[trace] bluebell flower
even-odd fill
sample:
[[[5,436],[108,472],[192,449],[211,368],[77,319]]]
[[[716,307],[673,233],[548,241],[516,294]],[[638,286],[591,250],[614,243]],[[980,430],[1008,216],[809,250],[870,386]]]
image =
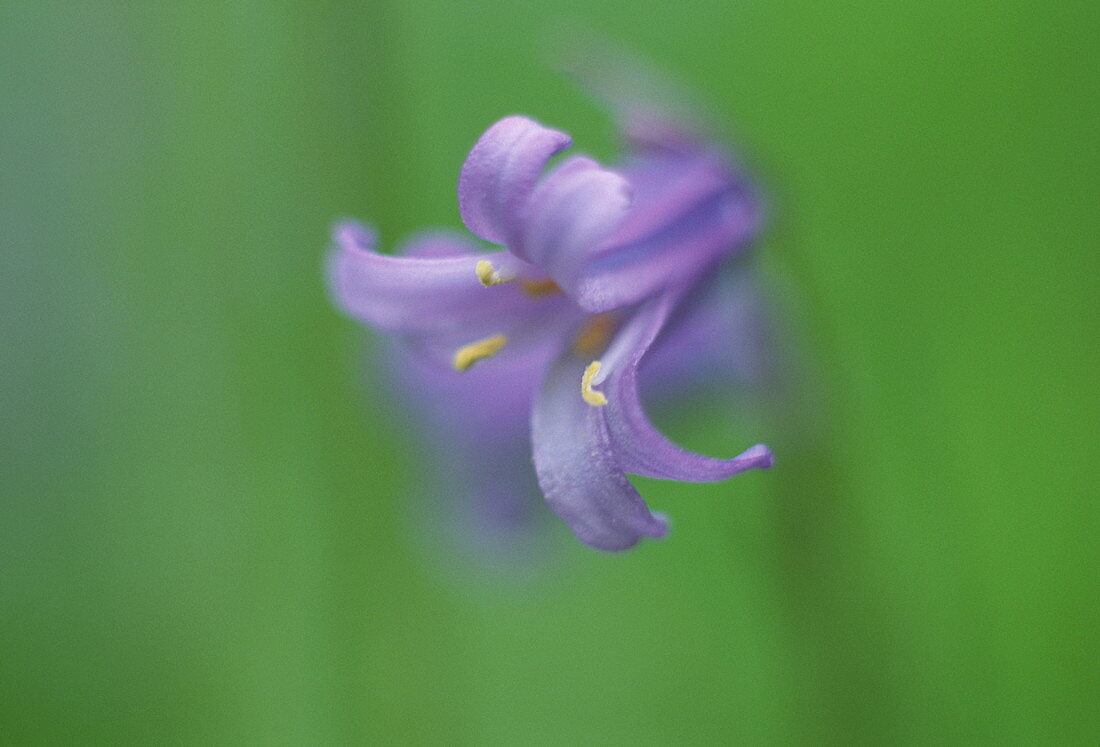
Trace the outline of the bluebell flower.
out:
[[[436,232],[417,235],[394,256],[378,253],[375,233],[367,226],[348,221],[335,227],[329,279],[337,304],[350,316],[397,339],[401,373],[430,424],[435,446],[465,466],[463,491],[487,502],[493,514],[524,519],[519,496],[533,488],[532,471],[545,501],[582,542],[603,551],[619,551],[668,532],[668,519],[650,510],[626,475],[698,482],[720,481],[749,469],[770,467],[773,454],[758,444],[732,458],[719,459],[688,452],[670,441],[651,423],[642,404],[638,370],[644,360],[658,386],[666,389],[709,362],[712,346],[729,345],[715,337],[715,313],[736,302],[715,278],[721,266],[751,242],[760,227],[756,194],[723,151],[688,125],[634,112],[622,120],[627,146],[623,161],[610,169],[583,155],[565,156],[548,169],[549,160],[572,146],[570,136],[519,115],[494,123],[474,145],[459,173],[458,200],[462,220],[473,235],[499,248],[492,252],[466,236]]]

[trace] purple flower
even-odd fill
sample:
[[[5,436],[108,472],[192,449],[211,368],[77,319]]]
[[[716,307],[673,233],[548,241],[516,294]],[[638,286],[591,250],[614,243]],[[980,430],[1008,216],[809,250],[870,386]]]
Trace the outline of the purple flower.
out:
[[[639,378],[642,361],[664,389],[712,364],[714,323],[735,301],[715,279],[719,266],[752,239],[759,225],[755,196],[722,152],[688,128],[656,117],[624,116],[629,148],[623,163],[611,170],[584,156],[568,156],[547,170],[549,160],[572,145],[568,135],[517,115],[492,125],[472,148],[459,176],[458,199],[463,222],[477,238],[506,248],[487,253],[468,238],[438,232],[417,236],[396,257],[377,253],[374,232],[352,221],[337,225],[330,274],[336,302],[352,317],[399,338],[399,373],[429,424],[445,467],[463,475],[462,495],[477,495],[491,517],[522,520],[524,484],[531,482],[528,453],[532,452],[538,485],[550,507],[584,543],[605,551],[627,550],[643,537],[662,537],[669,528],[664,516],[650,511],[626,474],[696,482],[723,480],[747,469],[770,467],[773,455],[759,444],[728,460],[690,453],[671,442],[650,422],[642,405]]]

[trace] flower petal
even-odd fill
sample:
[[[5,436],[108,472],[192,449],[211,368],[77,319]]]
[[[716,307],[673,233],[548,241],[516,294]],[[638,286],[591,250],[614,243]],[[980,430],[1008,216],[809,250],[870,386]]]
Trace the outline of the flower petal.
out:
[[[652,513],[619,466],[599,407],[590,407],[581,397],[580,383],[584,365],[565,349],[551,365],[536,397],[531,420],[531,437],[539,483],[551,509],[566,522],[581,541],[599,550],[616,551],[631,548],[643,537],[663,537],[668,531],[668,522],[662,517]]]
[[[495,357],[484,361],[459,376],[452,368],[424,355],[421,347],[406,340],[392,341],[388,346],[388,377],[397,383],[398,403],[427,423],[440,451],[466,460],[476,452],[489,455],[509,453],[518,448],[522,463],[529,468],[530,416],[533,399],[547,365],[557,353],[557,337],[546,337],[517,355]]]
[[[772,337],[768,305],[748,263],[738,262],[715,278],[708,280],[673,313],[639,367],[640,385],[647,402],[665,402],[686,387],[721,387],[741,391],[762,389],[775,379],[779,352]]]
[[[508,252],[482,253],[473,251],[473,246],[457,238],[432,235],[410,242],[410,248],[416,256],[388,256],[374,251],[375,237],[372,231],[354,222],[344,222],[333,231],[336,248],[329,262],[330,283],[337,302],[349,315],[383,329],[409,335],[433,335],[470,341],[531,321],[543,315],[561,299],[532,297],[523,293],[519,282],[486,288],[480,280],[476,269],[479,262],[489,260],[500,274],[515,276],[528,273],[531,268]]]
[[[691,213],[693,209],[705,204],[743,181],[724,155],[716,149],[699,147],[684,153],[657,151],[629,155],[621,173],[630,181],[633,191],[633,201],[630,211],[608,244],[608,252],[615,251],[616,247],[626,246],[658,233]]]
[[[627,145],[627,160],[623,170],[635,192],[631,211],[573,292],[579,305],[594,313],[639,302],[670,285],[692,278],[724,254],[732,253],[754,235],[759,223],[757,200],[725,152],[714,144],[704,110],[674,81],[627,52],[597,41],[581,39],[570,42],[566,67],[576,74],[583,87],[610,110]]]
[[[755,200],[745,187],[736,183],[728,183],[705,197],[697,205],[683,204],[683,197],[689,190],[671,190],[660,196],[650,198],[631,213],[640,222],[648,224],[647,210],[653,214],[670,213],[664,225],[634,241],[625,243],[606,242],[605,247],[586,267],[571,291],[575,301],[585,310],[593,313],[638,303],[668,287],[690,284],[748,241],[755,233],[758,223]],[[631,227],[632,217],[628,216],[621,230],[632,233],[645,231]],[[694,188],[699,195],[714,189],[714,184]]]
[[[542,502],[530,457],[530,414],[534,393],[548,360],[558,352],[549,340],[528,355],[490,359],[461,375],[424,357],[416,347],[390,339],[386,355],[375,358],[376,365],[384,366],[394,405],[398,406],[406,420],[416,425],[430,459],[432,469],[424,471],[425,504],[421,516],[414,517],[422,529],[436,527],[454,551],[484,562],[503,552],[510,562],[528,555],[540,527],[549,516]]]
[[[548,274],[567,292],[571,291],[583,269],[621,222],[629,207],[630,197],[629,184],[622,176],[606,169],[587,157],[575,156],[561,163],[540,182],[532,194],[525,216],[526,228],[523,245],[526,258]]]
[[[546,164],[551,157],[573,143],[567,134],[545,127],[525,117],[509,116],[495,123],[482,135],[469,154],[461,170],[458,186],[459,209],[464,223],[471,232],[487,241],[515,248],[519,241],[522,227],[520,215]]]
[[[647,417],[641,401],[638,383],[638,366],[675,308],[676,298],[673,294],[665,294],[640,308],[619,333],[603,358],[600,371],[593,383],[601,388],[607,400],[606,407],[598,408],[606,423],[607,432],[621,468],[628,473],[657,478],[697,482],[721,481],[749,469],[770,467],[774,460],[767,446],[757,445],[730,459],[718,459],[697,454],[681,448],[662,435]]]

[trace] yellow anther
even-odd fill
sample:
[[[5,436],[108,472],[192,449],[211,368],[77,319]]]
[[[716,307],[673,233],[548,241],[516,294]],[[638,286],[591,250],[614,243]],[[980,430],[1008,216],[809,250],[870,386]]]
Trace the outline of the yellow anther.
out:
[[[612,314],[603,313],[591,316],[573,338],[573,348],[574,354],[581,358],[589,358],[599,354],[603,351],[615,330],[615,321]]]
[[[475,270],[477,276],[482,285],[489,287],[510,283],[516,281],[518,277],[502,275],[489,260],[481,260],[476,263]],[[560,293],[561,289],[554,281],[548,278],[532,279],[523,277],[520,281],[523,293],[532,298],[539,298]]]
[[[453,365],[456,370],[461,372],[467,370],[475,363],[480,360],[492,357],[500,351],[508,341],[504,334],[497,334],[462,347],[454,354]]]
[[[592,388],[592,383],[594,378],[598,373],[602,365],[600,361],[592,361],[586,368],[582,376],[581,389],[582,397],[587,404],[594,406],[603,406],[607,404],[607,399],[603,393],[596,391]]]
[[[491,262],[484,260],[476,262],[475,271],[479,280],[484,286],[489,287],[514,281],[516,278],[502,276],[499,271],[494,268]]]
[[[531,279],[523,278],[520,282],[524,294],[532,298],[540,298],[556,294],[561,292],[561,288],[552,280],[548,278],[538,279]]]

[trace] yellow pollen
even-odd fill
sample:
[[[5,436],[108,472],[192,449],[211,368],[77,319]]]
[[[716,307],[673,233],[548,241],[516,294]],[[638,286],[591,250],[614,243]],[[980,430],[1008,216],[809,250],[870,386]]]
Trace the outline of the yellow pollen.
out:
[[[592,388],[592,382],[594,378],[599,372],[602,365],[600,361],[592,361],[586,368],[582,376],[581,389],[582,396],[585,402],[592,406],[603,406],[607,404],[607,399],[603,393],[596,391]]]
[[[523,293],[532,298],[540,298],[556,294],[561,292],[560,287],[552,280],[548,278],[538,279],[529,279],[525,278],[520,281]]]
[[[453,360],[453,365],[456,370],[461,372],[467,370],[475,363],[480,360],[492,357],[500,351],[508,341],[504,334],[497,334],[462,347],[456,351]]]
[[[494,268],[491,262],[484,260],[476,262],[475,271],[479,280],[484,286],[489,287],[504,284],[514,281],[516,278],[502,276],[499,271]]]
[[[615,324],[613,316],[607,312],[590,317],[585,324],[576,334],[573,339],[573,351],[579,358],[590,358],[602,352],[615,329]]]

